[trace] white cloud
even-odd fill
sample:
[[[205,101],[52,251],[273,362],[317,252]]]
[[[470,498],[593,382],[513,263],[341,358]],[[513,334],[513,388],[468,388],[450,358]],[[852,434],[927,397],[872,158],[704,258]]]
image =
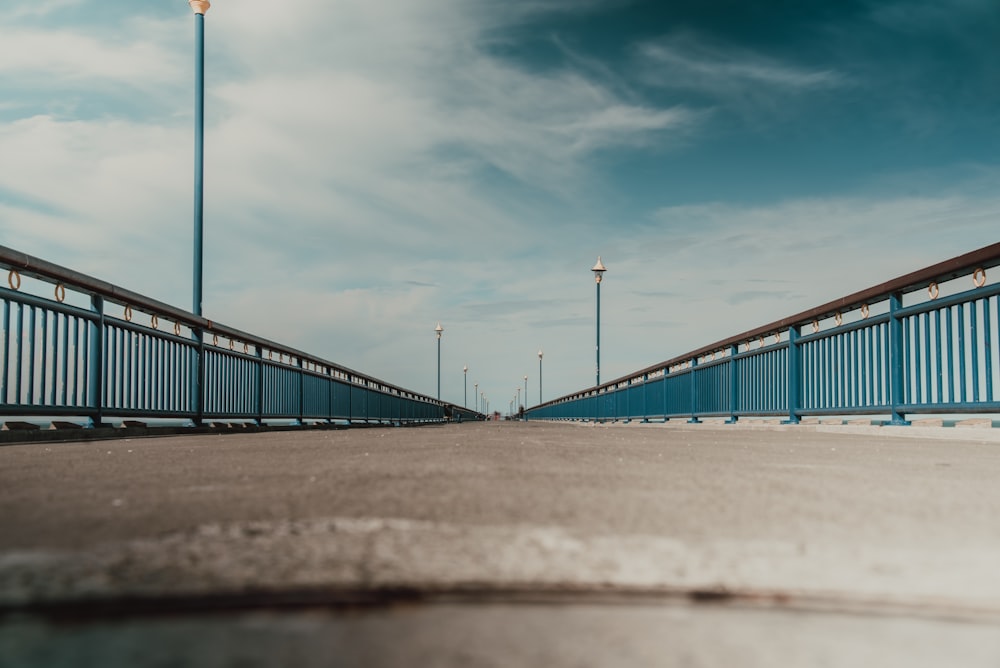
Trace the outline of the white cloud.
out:
[[[6,28],[0,41],[0,77],[31,90],[52,90],[58,87],[92,86],[96,83],[107,88],[108,83],[149,94],[165,84],[176,85],[185,79],[186,60],[176,46],[169,43],[171,37],[163,23],[139,18],[128,22],[120,32],[85,32],[80,28],[45,29],[40,27],[16,29],[11,27]],[[180,23],[172,20],[168,25],[175,27]]]
[[[647,83],[670,88],[704,91],[715,95],[744,97],[752,94],[757,97],[839,88],[849,84],[848,78],[842,73],[829,69],[815,69],[784,62],[768,56],[741,48],[713,42],[708,38],[688,33],[678,33],[639,45],[638,51]]]
[[[33,1],[19,3],[8,9],[7,16],[7,21],[15,21],[27,18],[41,18],[64,9],[81,5],[84,0],[35,0]]]
[[[1000,211],[1000,198],[989,196],[984,198],[944,194],[911,198],[888,196],[807,198],[756,206],[727,203],[666,207],[655,213],[654,222],[641,235],[642,241],[621,250],[629,284],[658,286],[671,292],[659,305],[677,319],[687,312],[698,318],[698,327],[684,328],[660,358],[647,360],[650,364],[785,317],[994,242],[994,222]],[[993,183],[1000,181],[1000,175],[993,174]]]
[[[280,12],[261,0],[215,4],[206,17],[207,85],[205,258],[206,314],[219,321],[300,347],[421,391],[431,390],[423,337],[439,318],[448,326],[446,356],[459,353],[481,377],[507,369],[497,332],[525,327],[499,317],[472,321],[477,305],[516,301],[549,288],[559,300],[561,261],[543,269],[528,262],[527,239],[553,249],[560,243],[543,228],[543,213],[520,201],[524,190],[564,198],[591,187],[593,151],[657,142],[695,122],[681,108],[657,109],[621,99],[607,88],[572,71],[535,74],[485,54],[477,45],[506,20],[520,20],[540,7],[521,6],[513,18],[485,4],[441,0],[417,4],[292,1]],[[190,14],[172,20],[131,17],[112,38],[107,26],[18,31],[0,48],[9,65],[0,76],[38,82],[39,95],[59,99],[65,91],[93,85],[136,106],[127,118],[114,101],[84,117],[57,116],[29,106],[22,118],[0,125],[0,153],[16,158],[0,163],[0,188],[16,197],[0,206],[0,236],[4,243],[180,306],[189,304],[191,231]],[[528,301],[518,317],[540,322],[553,310]],[[533,357],[541,342],[531,335],[525,344]],[[490,175],[498,172],[508,185],[500,187]]]

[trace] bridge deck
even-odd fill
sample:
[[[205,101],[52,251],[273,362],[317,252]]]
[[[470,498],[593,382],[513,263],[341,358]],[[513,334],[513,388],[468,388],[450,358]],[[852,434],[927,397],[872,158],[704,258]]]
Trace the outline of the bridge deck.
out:
[[[390,654],[373,655],[365,643],[408,624],[410,633],[461,620],[477,638],[475,607],[483,623],[532,634],[528,618],[580,639],[551,656],[571,662],[575,652],[605,633],[643,656],[666,619],[689,628],[688,640],[671,649],[703,657],[718,656],[712,625],[729,625],[741,665],[764,665],[775,648],[825,654],[829,666],[881,647],[881,665],[933,665],[924,641],[941,640],[964,657],[963,665],[992,665],[1000,654],[994,623],[1000,618],[1000,523],[1000,448],[994,430],[778,426],[549,424],[528,422],[141,439],[0,447],[0,606],[47,617],[54,610],[96,611],[94,602],[185,606],[298,604],[325,605],[418,598],[429,604],[403,621],[382,610],[354,635],[343,630],[361,621],[338,617],[328,622],[369,665],[392,665]],[[0,627],[0,654],[40,648],[22,641],[25,621]],[[40,621],[32,638],[78,642]],[[567,616],[546,615],[530,602],[569,602]],[[790,624],[803,630],[795,641],[780,632]],[[547,633],[536,632],[538,647],[551,649]],[[690,601],[719,604],[690,609]]]

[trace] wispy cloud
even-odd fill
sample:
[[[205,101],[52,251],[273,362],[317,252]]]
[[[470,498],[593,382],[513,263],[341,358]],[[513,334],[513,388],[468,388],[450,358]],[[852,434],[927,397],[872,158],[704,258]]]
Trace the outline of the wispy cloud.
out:
[[[710,37],[686,33],[676,33],[654,41],[645,42],[637,47],[645,82],[666,88],[695,90],[721,96],[746,95],[753,89],[760,96],[839,88],[849,84],[850,80],[845,74],[828,68],[817,69],[786,62],[742,47],[718,43]]]
[[[698,122],[682,105],[660,108],[619,94],[609,86],[570,68],[540,73],[498,58],[480,47],[510,20],[526,20],[532,11],[575,11],[566,3],[521,4],[512,18],[489,4],[433,0],[414,6],[351,0],[337,3],[297,0],[280,13],[264,0],[247,0],[238,7],[217,2],[207,15],[206,250],[206,311],[217,319],[420,388],[407,331],[419,347],[422,320],[447,319],[449,344],[470,351],[495,339],[490,329],[549,319],[567,326],[587,317],[586,296],[564,295],[557,262],[543,271],[519,258],[526,238],[552,245],[543,223],[545,209],[529,205],[523,195],[569,200],[598,183],[597,153],[620,148],[657,145]],[[20,83],[44,82],[0,129],[0,152],[15,159],[0,162],[0,235],[4,242],[183,307],[189,299],[191,225],[190,14],[185,6],[176,18],[129,18],[111,38],[108,26],[20,30],[0,45],[0,77]],[[48,101],[70,97],[96,86],[116,100],[84,112],[72,107],[53,114]],[[553,298],[529,297],[542,284]],[[543,341],[524,342],[535,351]]]
[[[38,0],[34,2],[26,2],[20,3],[8,9],[6,17],[8,21],[15,21],[27,18],[41,18],[63,9],[82,5],[83,0]]]

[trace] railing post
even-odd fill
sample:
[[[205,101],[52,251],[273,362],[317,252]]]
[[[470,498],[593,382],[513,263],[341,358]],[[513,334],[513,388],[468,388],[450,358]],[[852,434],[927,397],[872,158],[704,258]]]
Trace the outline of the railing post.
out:
[[[353,423],[354,413],[354,405],[353,401],[354,393],[354,386],[355,382],[353,374],[347,374],[348,401],[347,420],[349,426]]]
[[[789,327],[789,339],[787,373],[787,399],[789,415],[784,424],[799,424],[800,420],[799,411],[801,409],[802,381],[801,347],[798,341],[800,334],[797,326],[793,325]]]
[[[739,348],[738,344],[733,344],[730,348],[729,374],[730,390],[730,418],[725,422],[729,424],[735,424],[738,420],[736,413],[739,397],[738,388],[737,365],[737,357]]]
[[[264,391],[264,369],[263,350],[260,345],[255,345],[255,355],[257,359],[256,389],[257,393],[256,410],[256,417],[255,421],[258,426],[263,424],[264,399],[263,395]]]
[[[687,423],[693,424],[697,424],[701,421],[696,417],[697,399],[697,391],[695,375],[698,362],[697,358],[693,358],[691,361],[690,384],[690,402],[691,416]]]
[[[625,394],[625,408],[624,423],[628,424],[631,420],[631,405],[632,383],[631,379],[626,382],[624,390]],[[616,413],[617,411],[617,401],[616,403]]]
[[[299,380],[298,387],[298,418],[295,423],[299,426],[303,425],[304,411],[304,383],[305,371],[303,358],[300,356],[297,363]]]
[[[904,397],[904,377],[903,338],[902,318],[897,313],[902,307],[902,293],[896,292],[890,296],[889,341],[890,408],[891,414],[890,425],[909,425],[901,409]]]
[[[668,412],[669,403],[668,396],[668,377],[670,373],[669,366],[663,369],[662,383],[663,387],[662,395],[663,394],[662,406],[663,408],[663,422],[665,423],[669,421]]]
[[[648,399],[648,385],[649,373],[643,375],[642,381],[643,385],[643,397],[642,401],[643,407],[643,418],[642,423],[648,423],[649,410]]]
[[[206,381],[204,333],[200,328],[192,328],[191,331],[195,342],[194,369],[192,376],[192,393],[195,403],[195,415],[193,422],[195,426],[202,426],[205,409],[205,394],[204,390]]]
[[[104,349],[105,327],[104,302],[103,297],[99,295],[91,295],[91,310],[97,314],[97,319],[91,324],[93,333],[90,338],[88,356],[90,360],[88,383],[89,404],[93,411],[88,418],[88,427],[93,428],[101,427],[103,423],[103,409],[105,389]]]
[[[327,412],[328,416],[327,423],[332,423],[335,413],[335,402],[337,385],[334,379],[332,370],[328,368],[325,373],[329,387],[329,398]]]

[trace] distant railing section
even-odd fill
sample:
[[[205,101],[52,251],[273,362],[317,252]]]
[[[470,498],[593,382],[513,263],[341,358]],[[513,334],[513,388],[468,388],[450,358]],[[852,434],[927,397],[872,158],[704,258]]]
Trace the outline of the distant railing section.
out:
[[[0,265],[8,276],[0,291],[3,326],[0,353],[0,416],[80,417],[91,425],[102,425],[109,418],[166,418],[202,421],[327,421],[409,423],[481,419],[480,415],[398,387],[325,360],[212,321],[152,299],[0,245]]]
[[[996,333],[1000,331],[1000,283],[987,281],[987,270],[1000,265],[1000,244],[994,244],[694,351],[605,384],[556,399],[526,411],[529,419],[614,420],[687,418],[694,423],[705,417],[784,416],[793,424],[808,416],[885,414],[891,424],[906,424],[906,414],[1000,412],[996,389],[1000,384],[1000,353]]]

